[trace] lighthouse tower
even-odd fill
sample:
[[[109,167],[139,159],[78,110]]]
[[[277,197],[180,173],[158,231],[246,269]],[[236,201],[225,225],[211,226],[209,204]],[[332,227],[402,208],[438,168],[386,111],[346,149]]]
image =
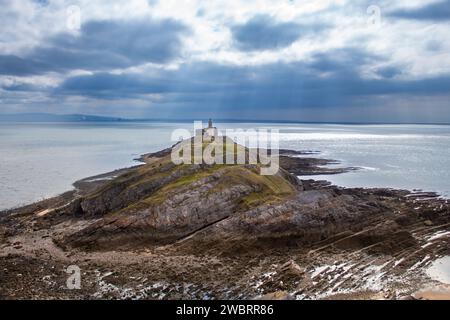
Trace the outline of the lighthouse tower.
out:
[[[217,128],[213,126],[212,119],[209,119],[208,123],[208,127],[203,130],[204,138],[208,138],[214,140],[214,137],[217,136]]]

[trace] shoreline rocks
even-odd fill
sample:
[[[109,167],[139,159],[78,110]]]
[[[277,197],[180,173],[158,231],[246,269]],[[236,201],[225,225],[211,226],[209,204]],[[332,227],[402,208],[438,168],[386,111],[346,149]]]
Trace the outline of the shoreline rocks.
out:
[[[142,156],[145,164],[82,180],[76,183],[77,191],[14,210],[0,217],[0,267],[6,271],[0,282],[0,296],[7,298],[87,298],[198,299],[209,298],[236,299],[265,297],[306,299],[345,298],[380,298],[399,298],[409,296],[431,281],[423,273],[424,268],[438,256],[449,254],[450,204],[433,193],[386,189],[340,188],[323,181],[299,180],[296,176],[297,172],[316,174],[325,168],[317,168],[331,161],[299,157],[298,153],[287,150],[281,152],[281,170],[276,176],[259,176],[257,166],[184,165],[175,167],[169,160],[167,150]],[[84,271],[84,286],[80,293],[64,291],[64,267],[76,264]],[[349,167],[335,170],[354,170]],[[19,288],[30,287],[27,292]]]

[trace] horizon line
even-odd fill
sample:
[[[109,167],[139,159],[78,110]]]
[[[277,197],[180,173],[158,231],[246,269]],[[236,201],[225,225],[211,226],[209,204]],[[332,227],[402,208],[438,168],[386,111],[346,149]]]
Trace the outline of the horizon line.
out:
[[[43,113],[9,113],[1,114],[0,112],[0,122],[8,122],[1,118],[4,117],[30,117],[34,116],[65,117],[85,117],[88,119],[76,119],[72,120],[68,119],[65,122],[62,118],[60,121],[52,121],[38,120],[34,121],[25,119],[21,121],[18,119],[10,122],[26,122],[30,123],[35,122],[43,123],[74,122],[110,122],[160,122],[164,121],[169,122],[191,122],[198,121],[207,122],[210,117],[215,122],[223,123],[226,122],[238,122],[261,123],[281,123],[304,124],[337,124],[360,125],[450,125],[450,122],[393,122],[371,121],[308,121],[304,120],[262,119],[254,119],[222,118],[216,118],[209,116],[203,119],[193,118],[166,118],[162,117],[154,118],[131,118],[119,116],[96,115],[92,114],[65,114]]]

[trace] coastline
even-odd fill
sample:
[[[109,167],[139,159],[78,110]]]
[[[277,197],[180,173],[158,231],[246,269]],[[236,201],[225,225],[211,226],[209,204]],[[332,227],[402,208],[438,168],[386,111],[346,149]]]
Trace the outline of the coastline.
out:
[[[132,159],[135,161],[140,162],[140,164],[122,168],[118,168],[111,171],[97,174],[80,179],[72,183],[73,189],[69,190],[62,190],[54,195],[38,201],[33,201],[27,204],[18,205],[11,208],[0,210],[0,216],[13,212],[38,206],[42,206],[42,202],[46,204],[57,199],[62,198],[66,199],[68,195],[79,194],[85,194],[102,185],[103,183],[129,171],[145,164],[147,158],[157,156],[163,156],[168,154],[172,149],[170,147],[156,152],[143,154],[139,157]],[[325,175],[335,175],[349,172],[359,170],[359,167],[341,167],[329,168],[328,165],[341,165],[340,161],[330,159],[318,158],[312,158],[308,156],[320,156],[321,151],[299,151],[284,149],[279,150],[283,162],[282,166],[292,173],[311,177]]]
[[[3,130],[0,134],[22,137],[16,142],[2,139],[1,147],[5,155],[0,172],[3,180],[0,211],[23,206],[61,193],[72,189],[72,182],[103,172],[134,165],[132,158],[136,158],[148,150],[154,152],[172,144],[168,139],[170,132],[162,134],[158,141],[148,141],[148,135],[160,135],[163,129],[155,125],[132,126],[118,130],[116,125],[106,128],[104,126],[94,127],[88,130],[81,124],[67,127],[42,125],[38,129],[31,127]],[[357,128],[339,125],[325,127],[321,126],[289,127],[280,125],[273,128],[278,128],[284,132],[282,147],[298,150],[322,150],[318,158],[339,159],[345,166],[372,167],[378,170],[363,170],[332,176],[325,175],[317,179],[328,180],[336,185],[345,187],[392,188],[399,189],[433,191],[447,197],[450,195],[449,174],[445,169],[450,158],[449,152],[442,148],[450,139],[450,131],[440,128],[426,128],[422,126],[393,126],[376,129],[365,126]],[[88,143],[86,133],[92,130],[103,136],[102,143],[96,142]],[[24,154],[17,146],[30,142],[33,147]],[[38,143],[42,141],[54,141],[56,148],[46,143]],[[352,135],[349,140],[341,139],[341,134]],[[119,141],[122,143],[113,148],[107,147]],[[123,139],[118,136],[119,131],[128,137]],[[415,160],[415,155],[424,154],[419,160]],[[327,138],[320,135],[315,133],[327,133]],[[72,146],[68,150],[65,145]],[[169,125],[170,129],[177,126]],[[74,129],[76,134],[71,133]]]
[[[121,247],[92,250],[70,249],[61,244],[57,239],[68,230],[88,226],[102,217],[65,217],[58,214],[77,197],[88,195],[119,176],[130,172],[143,165],[120,169],[80,180],[74,183],[75,190],[20,208],[9,210],[8,214],[0,216],[0,264],[6,272],[2,282],[1,298],[59,298],[169,299],[184,298],[192,299],[217,298],[270,298],[275,296],[290,299],[385,299],[413,297],[418,291],[417,298],[426,298],[428,293],[423,293],[424,288],[440,284],[424,275],[425,267],[435,259],[450,253],[441,244],[449,239],[445,236],[428,241],[450,225],[446,213],[450,211],[448,200],[439,198],[435,193],[414,192],[379,188],[341,188],[319,180],[302,180],[302,189],[309,195],[303,200],[320,207],[326,204],[330,195],[355,205],[380,216],[373,221],[358,222],[351,228],[362,229],[357,232],[340,232],[313,241],[305,248],[296,244],[300,239],[296,236],[289,236],[276,246],[267,242],[242,244],[242,249],[232,246],[235,257],[229,256],[228,244],[216,248],[211,252],[202,252],[187,240],[175,245],[154,245],[132,248]],[[326,169],[319,167],[334,161],[311,158],[294,158],[299,153],[283,149],[284,158],[282,167],[291,172],[309,172],[312,177]],[[82,291],[62,290],[65,280],[65,268],[74,262],[87,272]],[[386,221],[392,214],[383,213],[384,208],[396,208],[399,212],[390,224]],[[166,154],[162,151],[140,157],[144,162],[155,156],[160,157]],[[29,293],[17,289],[24,283],[33,288]],[[334,168],[336,174],[357,168]],[[359,276],[371,280],[358,285]],[[326,282],[330,276],[342,281]],[[229,287],[234,280],[240,284],[234,288]],[[383,280],[388,274],[394,281]],[[430,212],[437,212],[436,216],[430,216]],[[182,284],[183,290],[175,289]],[[260,253],[262,243],[265,247]],[[168,271],[168,266],[175,271]],[[247,265],[251,271],[248,275]]]

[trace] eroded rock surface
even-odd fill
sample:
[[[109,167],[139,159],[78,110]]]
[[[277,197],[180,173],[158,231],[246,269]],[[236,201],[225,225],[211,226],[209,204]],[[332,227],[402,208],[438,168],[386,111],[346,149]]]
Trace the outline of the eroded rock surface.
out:
[[[450,205],[447,200],[437,198],[434,194],[385,189],[347,189],[312,180],[302,181],[292,174],[294,161],[281,161],[282,168],[275,176],[260,176],[258,165],[174,165],[167,150],[143,156],[147,164],[118,171],[102,180],[88,178],[78,183],[80,190],[6,213],[0,217],[0,265],[4,273],[0,280],[0,296],[10,298],[93,298],[177,299],[240,298],[306,299],[311,298],[373,298],[408,298],[424,285],[434,284],[424,273],[425,268],[437,257],[449,254],[450,234]],[[79,293],[64,290],[64,268],[74,263],[84,270],[84,287]],[[305,172],[317,165],[317,161],[302,158],[298,170]],[[297,153],[284,150],[284,157],[298,157]]]

